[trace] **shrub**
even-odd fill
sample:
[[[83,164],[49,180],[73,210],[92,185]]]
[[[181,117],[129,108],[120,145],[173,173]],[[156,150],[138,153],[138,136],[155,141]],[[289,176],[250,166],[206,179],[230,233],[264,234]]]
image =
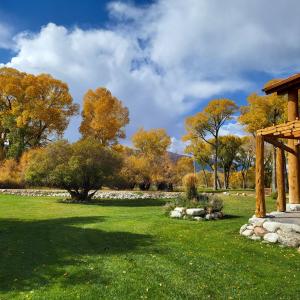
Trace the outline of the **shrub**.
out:
[[[99,188],[100,189],[104,184],[108,184],[113,179],[113,175],[119,171],[121,164],[121,160],[118,154],[109,148],[104,147],[100,143],[93,139],[84,139],[72,144],[65,141],[59,141],[50,145],[42,152],[35,155],[29,163],[25,173],[25,177],[28,182],[41,185],[50,186],[66,189],[70,194],[72,199],[82,201],[89,201]],[[92,194],[88,192],[93,191]]]
[[[186,198],[190,200],[195,199],[197,199],[198,194],[197,189],[197,178],[194,174],[190,173],[190,174],[185,175],[182,180],[186,195]]]
[[[22,176],[21,170],[16,160],[14,159],[6,159],[8,160],[4,160],[0,167],[0,187],[3,188],[23,188],[24,186],[24,182]]]

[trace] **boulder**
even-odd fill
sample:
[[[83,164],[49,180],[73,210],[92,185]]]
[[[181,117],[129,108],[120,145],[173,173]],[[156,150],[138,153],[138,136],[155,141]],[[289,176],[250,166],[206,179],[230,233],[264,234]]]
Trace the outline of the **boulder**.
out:
[[[253,234],[253,230],[247,229],[241,233],[243,234],[241,235],[248,237],[252,235]]]
[[[213,215],[211,214],[207,214],[205,217],[206,220],[212,220],[213,219]]]
[[[239,233],[242,234],[242,232],[246,230],[248,225],[249,224],[244,224],[240,229]]]
[[[263,237],[266,242],[272,243],[276,243],[278,240],[278,234],[276,233],[268,233],[263,236],[265,237]]]
[[[286,204],[286,211],[289,212],[295,212],[300,211],[300,204]]]
[[[263,237],[267,232],[268,231],[261,227],[254,227],[254,232],[256,236]]]
[[[278,230],[277,235],[278,233],[278,242],[289,247],[298,247],[300,244],[300,234],[293,232],[285,232],[282,230]]]
[[[170,217],[173,218],[181,218],[183,216],[181,212],[173,210],[173,211],[170,212]]]
[[[190,216],[204,216],[205,214],[205,209],[201,208],[188,208],[190,209],[186,209],[186,214]]]
[[[183,214],[185,212],[186,208],[182,207],[175,207],[174,211],[177,211]]]
[[[261,237],[260,236],[256,236],[254,233],[251,237],[250,235],[249,237],[251,240],[260,241],[261,239]]]
[[[276,230],[280,228],[281,223],[276,222],[272,222],[268,221],[266,222],[265,223],[264,221],[263,226],[267,231],[272,232],[276,232]]]

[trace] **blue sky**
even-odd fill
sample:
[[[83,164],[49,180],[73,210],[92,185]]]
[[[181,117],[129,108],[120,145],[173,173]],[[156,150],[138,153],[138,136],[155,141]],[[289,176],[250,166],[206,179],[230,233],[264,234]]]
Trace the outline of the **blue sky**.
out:
[[[184,118],[202,109],[210,99],[226,97],[236,101],[240,105],[245,105],[247,96],[252,92],[259,92],[266,81],[272,78],[284,77],[300,70],[300,2],[295,0],[255,0],[251,1],[231,0],[222,2],[215,0],[106,1],[100,0],[78,1],[36,0],[0,0],[0,64],[37,74],[43,72],[49,73],[69,84],[74,101],[81,104],[83,95],[87,89],[104,86],[108,88],[129,107],[131,120],[130,124],[127,128],[127,144],[134,130],[142,126],[146,128],[165,127],[173,140],[172,150],[182,152],[183,145],[180,138],[184,131]],[[78,129],[80,116],[71,121],[65,136],[72,142],[79,137]],[[233,120],[224,127],[223,133],[242,134],[242,128]]]

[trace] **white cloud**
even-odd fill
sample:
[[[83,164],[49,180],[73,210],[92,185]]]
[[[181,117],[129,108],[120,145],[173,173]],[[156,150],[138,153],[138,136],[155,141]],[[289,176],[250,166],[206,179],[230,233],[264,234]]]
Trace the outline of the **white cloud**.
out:
[[[8,65],[32,73],[48,72],[67,82],[76,101],[80,103],[84,93],[89,87],[106,86],[130,108],[131,123],[127,131],[129,135],[139,127],[165,127],[171,135],[177,138],[183,131],[183,116],[201,105],[207,98],[241,90],[249,90],[254,87],[252,80],[247,78],[247,72],[264,72],[277,75],[283,72],[293,72],[300,68],[300,3],[296,0],[289,0],[289,5],[283,0],[274,2],[257,0],[249,1],[231,0],[226,1],[209,0],[159,0],[150,5],[139,7],[121,2],[111,2],[108,7],[110,16],[114,20],[107,29],[84,30],[79,28],[68,29],[51,23],[45,26],[37,33],[22,33],[15,37],[15,48],[17,52]],[[241,132],[241,128],[229,122],[222,132]],[[79,124],[79,118],[73,122],[68,134],[71,138]],[[0,27],[0,47],[1,45],[1,25]]]
[[[6,24],[0,23],[0,48],[7,49],[9,49],[13,47],[13,42],[12,38],[13,34],[12,32],[12,28]]]
[[[168,150],[168,151],[179,154],[183,154],[185,153],[184,151],[188,143],[189,142],[184,142],[181,140],[174,137],[172,137],[171,140],[171,144]]]

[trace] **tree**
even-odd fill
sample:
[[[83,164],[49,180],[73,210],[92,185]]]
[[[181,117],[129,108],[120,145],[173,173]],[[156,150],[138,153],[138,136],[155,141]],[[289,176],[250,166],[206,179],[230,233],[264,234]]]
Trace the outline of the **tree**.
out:
[[[25,173],[25,178],[27,182],[39,185],[52,186],[65,189],[70,193],[72,199],[79,201],[90,201],[94,194],[105,184],[109,184],[113,177],[119,170],[121,166],[121,161],[120,156],[110,149],[102,146],[101,142],[91,139],[84,139],[72,144],[65,141],[60,141],[51,144],[40,153],[36,153],[31,159]]]
[[[214,188],[218,190],[218,161],[219,139],[219,133],[221,128],[228,120],[232,119],[232,116],[237,109],[237,105],[232,101],[228,99],[217,99],[209,102],[202,112],[200,112],[193,116],[187,118],[185,124],[187,133],[183,139],[187,141],[200,140],[204,141],[212,146],[214,150]],[[213,140],[208,139],[209,136],[213,136]]]
[[[169,185],[171,173],[170,169],[172,168],[167,154],[167,150],[171,143],[171,140],[164,129],[151,129],[147,131],[141,128],[132,136],[132,142],[137,152],[136,154],[138,158],[142,160],[144,163],[139,165],[147,164],[149,166],[147,171],[150,181],[145,181],[145,183],[140,184],[140,189],[149,189],[151,182],[155,183],[158,189],[162,189],[166,184],[171,189],[173,188]]]
[[[19,158],[24,150],[33,147],[44,145],[55,135],[61,136],[68,125],[70,118],[78,112],[78,105],[73,103],[67,84],[46,74],[34,76],[11,68],[0,68],[0,149],[3,157],[7,156]],[[4,144],[9,139],[9,148],[5,151]]]
[[[123,106],[122,102],[112,95],[110,91],[104,88],[98,88],[94,91],[90,90],[84,95],[82,117],[83,119],[80,127],[80,131],[85,139],[87,137],[92,137],[98,140],[101,144],[105,146],[117,143],[118,138],[126,138],[124,128],[129,122],[129,112],[127,107]]]
[[[242,144],[242,140],[238,137],[233,135],[228,135],[226,136],[221,136],[219,142],[220,140],[220,148],[219,153],[220,163],[223,169],[224,175],[224,188],[227,189],[229,188],[229,182],[231,171],[233,170],[234,166],[236,163],[237,156],[239,151]]]
[[[248,173],[250,169],[254,166],[255,158],[255,140],[250,136],[246,136],[242,138],[241,137],[242,144],[238,151],[237,158],[238,170],[239,168],[242,179],[242,188],[245,189],[247,188]]]
[[[184,157],[180,157],[176,162],[174,166],[174,182],[178,184],[178,183],[180,184],[182,180],[182,179],[186,174],[193,173],[194,169],[194,165],[193,160],[191,157],[183,156]]]
[[[200,166],[202,170],[206,187],[209,187],[209,180],[207,172],[207,170],[213,170],[213,150],[211,144],[203,142],[202,140],[198,139],[194,139],[192,140],[191,140],[189,145],[187,145],[185,149],[185,153],[187,153],[191,154]]]
[[[262,128],[279,124],[287,121],[287,100],[284,96],[279,96],[275,93],[269,95],[261,96],[254,93],[248,96],[248,105],[241,107],[241,114],[239,118],[240,123],[246,126],[247,131],[255,136],[257,130]],[[276,189],[276,150],[273,146],[272,171],[272,190],[275,191]],[[274,80],[274,81],[270,83],[274,83],[278,80]]]
[[[144,154],[149,157],[153,158],[154,157],[160,156],[165,154],[168,148],[171,144],[171,139],[167,134],[165,130],[166,129],[151,129],[147,131],[142,128],[141,127],[132,137],[132,142],[134,146],[139,152]]]

